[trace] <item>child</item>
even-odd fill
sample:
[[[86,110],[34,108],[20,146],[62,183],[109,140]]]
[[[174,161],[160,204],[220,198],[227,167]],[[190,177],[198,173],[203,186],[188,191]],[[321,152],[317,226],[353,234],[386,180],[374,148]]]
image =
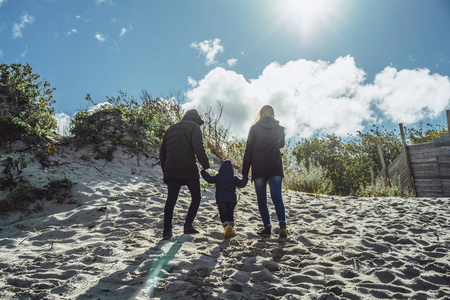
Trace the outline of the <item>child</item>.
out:
[[[237,203],[236,187],[241,188],[245,187],[248,181],[248,176],[243,176],[243,180],[234,175],[234,170],[230,160],[225,160],[220,167],[217,175],[212,176],[204,170],[201,171],[201,175],[207,182],[216,184],[216,202],[218,206],[221,221],[224,228],[224,238],[230,238],[235,233],[234,224],[234,210]]]

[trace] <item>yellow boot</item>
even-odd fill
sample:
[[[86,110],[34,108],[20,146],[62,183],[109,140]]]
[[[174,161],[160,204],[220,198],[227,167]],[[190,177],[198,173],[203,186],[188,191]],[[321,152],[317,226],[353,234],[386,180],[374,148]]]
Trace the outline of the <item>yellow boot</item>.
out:
[[[230,224],[227,224],[224,229],[224,237],[225,239],[229,238],[233,235],[234,235],[236,231],[235,230]]]

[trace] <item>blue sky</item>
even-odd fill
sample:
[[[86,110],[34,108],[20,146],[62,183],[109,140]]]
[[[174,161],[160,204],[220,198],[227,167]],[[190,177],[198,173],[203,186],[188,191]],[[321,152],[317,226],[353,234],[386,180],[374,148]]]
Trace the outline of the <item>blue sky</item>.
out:
[[[172,93],[182,92],[187,106],[203,110],[219,101],[225,105],[223,120],[229,124],[235,136],[245,136],[261,105],[269,103],[275,107],[277,117],[286,128],[289,137],[308,137],[312,134],[335,133],[341,135],[367,129],[373,124],[396,128],[399,121],[408,126],[421,122],[445,125],[445,110],[449,108],[450,90],[450,0],[385,0],[369,1],[347,0],[310,1],[296,0],[127,0],[0,0],[0,63],[27,63],[55,88],[55,110],[71,115],[89,105],[84,98],[89,92],[96,103],[105,102],[107,96],[116,96],[120,90],[138,98],[143,88],[154,97],[167,97]]]

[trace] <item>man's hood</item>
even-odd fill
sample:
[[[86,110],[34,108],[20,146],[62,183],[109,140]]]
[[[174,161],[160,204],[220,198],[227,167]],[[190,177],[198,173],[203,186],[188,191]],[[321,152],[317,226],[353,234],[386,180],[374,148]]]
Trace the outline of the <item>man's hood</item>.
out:
[[[182,120],[185,120],[192,121],[200,125],[204,124],[204,122],[201,118],[197,110],[196,109],[192,109],[187,111]]]
[[[219,169],[219,173],[230,173],[234,174],[234,169],[230,160],[224,160]]]

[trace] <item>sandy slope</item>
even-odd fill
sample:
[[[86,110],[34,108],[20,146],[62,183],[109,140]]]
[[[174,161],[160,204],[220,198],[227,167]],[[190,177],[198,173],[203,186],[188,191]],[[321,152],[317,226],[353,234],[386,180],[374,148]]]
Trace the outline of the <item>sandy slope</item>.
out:
[[[29,213],[13,213],[0,218],[0,299],[450,299],[450,200],[446,198],[362,198],[324,196],[317,198],[309,194],[287,191],[283,194],[287,210],[289,238],[285,240],[277,238],[276,233],[270,238],[259,237],[256,232],[261,224],[252,184],[241,190],[236,213],[237,235],[229,240],[223,240],[212,186],[206,188],[195,225],[202,233],[194,235],[182,235],[182,226],[189,202],[189,192],[183,188],[175,211],[174,222],[174,239],[161,242],[163,209],[167,187],[162,183],[159,165],[152,167],[153,161],[138,161],[121,152],[116,152],[116,159],[111,163],[93,159],[89,162],[79,159],[84,150],[77,152],[67,147],[58,147],[58,154],[51,159],[62,161],[62,165],[43,170],[36,164],[30,164],[25,173],[34,183],[45,182],[48,177],[68,178],[76,183],[72,199],[64,199],[64,203],[42,201],[43,210]],[[270,207],[275,222],[274,208]]]

